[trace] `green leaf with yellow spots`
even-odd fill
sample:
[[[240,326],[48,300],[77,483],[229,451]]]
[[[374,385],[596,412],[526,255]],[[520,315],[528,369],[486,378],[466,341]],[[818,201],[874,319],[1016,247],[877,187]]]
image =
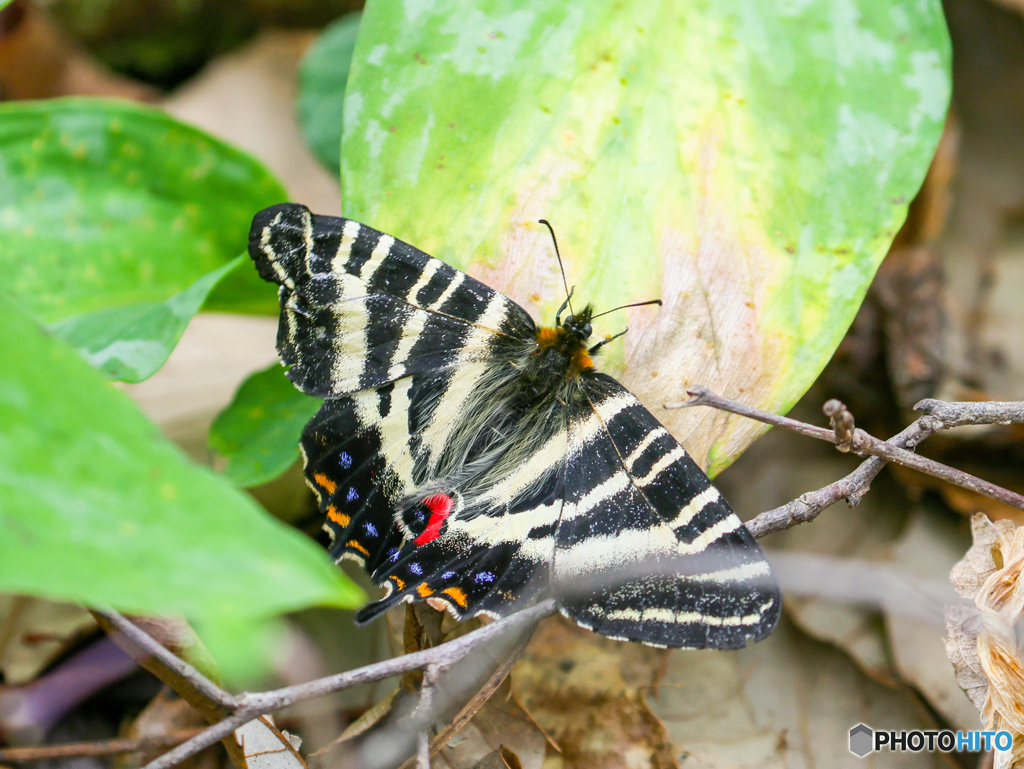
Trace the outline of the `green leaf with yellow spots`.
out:
[[[761,429],[753,423],[702,408],[665,412],[660,405],[681,401],[696,383],[772,411],[786,411],[812,382],[842,339],[924,176],[942,129],[950,90],[950,45],[939,0],[881,3],[870,0],[703,0],[681,3],[676,0],[453,0],[445,3],[369,0],[364,11],[346,92],[342,165],[345,214],[401,238],[503,290],[549,325],[565,295],[549,236],[535,221],[546,217],[556,229],[577,306],[591,300],[601,310],[660,296],[665,306],[636,308],[607,315],[594,324],[597,334],[630,333],[607,347],[601,367],[622,379],[713,472],[729,463]]]
[[[80,352],[95,367],[116,380],[133,383],[141,382],[154,374],[167,360],[188,324],[220,282],[241,265],[250,266],[250,259],[244,254],[204,276],[183,291],[162,302],[150,302],[98,310],[61,321],[51,326],[50,330]]]
[[[145,614],[184,615],[206,626],[222,624],[226,629],[311,605],[356,606],[363,596],[315,543],[263,512],[251,499],[216,474],[190,463],[129,400],[64,342],[44,332],[20,306],[0,294],[0,350],[4,350],[0,378],[0,592],[38,595]]]
[[[239,388],[231,404],[219,414],[210,429],[209,443],[226,461],[223,473],[241,486],[254,486],[274,479],[299,458],[298,444],[303,428],[319,409],[321,401],[303,394],[285,377],[282,365],[274,364],[266,369],[252,374]]]
[[[238,150],[155,109],[123,101],[73,98],[0,104],[0,264],[7,290],[39,317],[50,322],[109,307],[164,300],[230,261],[244,248],[253,212],[287,198],[282,186],[262,164]],[[276,312],[275,292],[251,270],[240,270],[225,280],[209,301],[209,309]]]

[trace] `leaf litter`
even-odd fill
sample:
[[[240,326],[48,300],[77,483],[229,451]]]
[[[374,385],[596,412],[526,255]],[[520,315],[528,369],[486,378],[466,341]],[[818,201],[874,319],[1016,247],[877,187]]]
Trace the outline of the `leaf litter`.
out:
[[[950,578],[960,595],[973,601],[975,612],[956,605],[948,612],[946,650],[956,670],[957,681],[981,713],[981,721],[986,729],[1010,731],[1014,747],[1009,751],[995,751],[996,769],[1008,769],[1024,761],[1024,667],[1021,660],[1021,651],[1024,646],[1024,583],[1021,578],[1024,567],[1024,530],[1006,521],[993,522],[980,513],[972,518],[973,545],[951,571]]]

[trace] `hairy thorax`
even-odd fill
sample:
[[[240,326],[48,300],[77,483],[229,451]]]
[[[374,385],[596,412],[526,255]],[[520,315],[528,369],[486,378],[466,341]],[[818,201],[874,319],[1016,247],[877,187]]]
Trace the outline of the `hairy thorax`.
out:
[[[593,362],[583,341],[568,332],[562,327],[539,329],[536,336],[536,347],[529,356],[526,363],[524,380],[528,397],[541,400],[554,394],[568,383],[578,378],[580,374],[593,368]]]

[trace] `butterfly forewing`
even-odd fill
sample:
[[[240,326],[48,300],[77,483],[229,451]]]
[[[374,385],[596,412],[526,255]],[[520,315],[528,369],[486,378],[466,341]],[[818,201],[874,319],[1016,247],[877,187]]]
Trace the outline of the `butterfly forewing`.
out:
[[[530,337],[534,332],[533,321],[521,307],[486,285],[402,242],[351,220],[312,214],[301,204],[281,204],[257,213],[250,232],[249,249],[263,278],[279,283],[282,312],[277,346],[290,378],[308,395],[331,397],[370,388],[416,373],[452,368],[487,358],[500,339]]]
[[[281,320],[277,345],[292,381],[305,392],[327,399],[301,437],[307,478],[319,498],[335,559],[351,557],[363,564],[387,594],[358,613],[357,621],[367,622],[398,602],[424,600],[461,618],[506,615],[550,588],[565,615],[605,635],[665,646],[734,648],[767,635],[777,621],[781,599],[763,553],[708,479],[663,426],[615,380],[593,370],[583,348],[576,348],[585,362],[557,382],[547,375],[545,395],[524,373],[559,330],[537,330],[528,313],[505,296],[417,249],[351,220],[313,215],[301,205],[285,204],[260,212],[254,219],[249,248],[263,278],[280,284]]]

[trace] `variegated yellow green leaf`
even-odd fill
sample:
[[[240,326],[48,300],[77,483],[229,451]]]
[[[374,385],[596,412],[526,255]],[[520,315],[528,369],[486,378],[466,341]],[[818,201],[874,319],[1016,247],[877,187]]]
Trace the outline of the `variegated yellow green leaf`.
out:
[[[942,127],[949,95],[949,43],[939,0],[881,3],[870,0],[715,0],[552,1],[548,0],[371,0],[364,11],[346,96],[342,165],[345,213],[412,243],[500,288],[548,324],[564,295],[549,236],[535,221],[544,217],[554,224],[578,304],[590,300],[600,309],[660,296],[665,305],[613,313],[597,322],[597,333],[631,332],[607,348],[604,365],[659,414],[702,463],[717,471],[755,436],[758,426],[706,410],[660,411],[660,404],[682,400],[688,387],[699,383],[762,407],[783,412],[807,389],[842,338],[925,173]]]

